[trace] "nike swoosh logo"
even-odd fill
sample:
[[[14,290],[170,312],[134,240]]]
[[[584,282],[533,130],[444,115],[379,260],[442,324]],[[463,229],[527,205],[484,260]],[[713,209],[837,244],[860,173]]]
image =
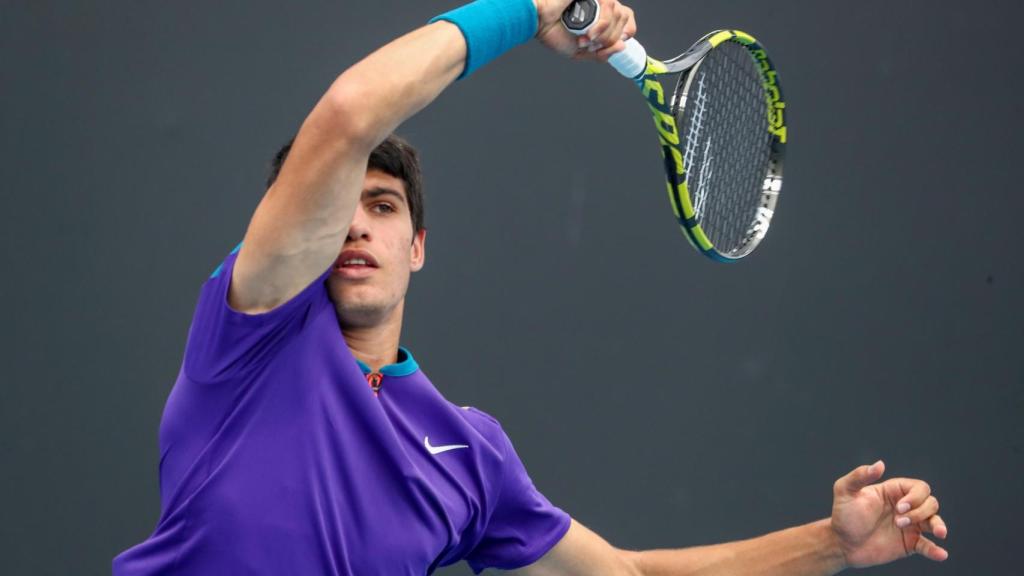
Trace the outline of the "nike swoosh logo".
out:
[[[457,444],[437,446],[432,446],[429,441],[429,437],[425,435],[424,442],[424,446],[430,454],[435,455],[452,450],[464,448],[468,448],[468,445],[461,444]]]

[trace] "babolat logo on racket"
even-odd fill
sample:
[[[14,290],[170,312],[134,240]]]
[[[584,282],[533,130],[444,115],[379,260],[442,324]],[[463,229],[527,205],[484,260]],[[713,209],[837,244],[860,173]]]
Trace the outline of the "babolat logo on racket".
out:
[[[781,92],[777,82],[777,73],[772,67],[764,49],[758,49],[751,52],[752,56],[759,62],[765,82],[764,85],[768,106],[769,131],[778,137],[782,143],[786,143],[786,129],[784,118],[785,103],[781,99]]]
[[[593,24],[597,22],[600,14],[600,6],[596,0],[577,0],[564,11],[561,19],[564,25],[571,33],[579,35],[587,32]]]
[[[777,73],[766,52],[753,37],[745,33],[733,30],[726,32],[731,35],[727,39],[735,41],[748,47],[748,51],[760,67],[767,104],[769,131],[778,138],[781,143],[786,143],[787,132],[784,120],[784,114],[785,104],[782,100],[781,92],[777,79]]]

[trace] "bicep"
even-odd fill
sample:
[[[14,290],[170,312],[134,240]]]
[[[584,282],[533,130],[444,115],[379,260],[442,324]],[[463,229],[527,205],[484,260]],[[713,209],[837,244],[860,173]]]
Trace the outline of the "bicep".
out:
[[[631,554],[627,551],[617,549],[597,534],[573,519],[569,529],[563,538],[543,556],[531,565],[506,573],[518,576],[631,576],[638,574],[636,567],[630,560]]]

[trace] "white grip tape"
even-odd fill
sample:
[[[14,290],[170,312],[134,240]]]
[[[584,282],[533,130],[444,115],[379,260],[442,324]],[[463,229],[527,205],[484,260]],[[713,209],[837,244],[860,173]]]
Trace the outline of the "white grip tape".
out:
[[[628,78],[633,79],[637,78],[645,72],[647,64],[647,54],[645,49],[635,38],[631,38],[625,41],[625,49],[610,56],[608,61],[619,73]]]

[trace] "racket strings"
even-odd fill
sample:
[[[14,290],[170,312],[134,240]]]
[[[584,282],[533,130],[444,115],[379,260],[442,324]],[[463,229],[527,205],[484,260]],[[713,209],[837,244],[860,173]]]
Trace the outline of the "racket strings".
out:
[[[758,65],[743,46],[732,42],[726,42],[710,52],[694,73],[679,123],[686,138],[683,148],[687,182],[697,219],[708,238],[719,252],[729,255],[744,252],[747,245],[759,235],[758,209],[762,202],[762,192],[771,152],[771,135],[768,129],[766,98]]]

